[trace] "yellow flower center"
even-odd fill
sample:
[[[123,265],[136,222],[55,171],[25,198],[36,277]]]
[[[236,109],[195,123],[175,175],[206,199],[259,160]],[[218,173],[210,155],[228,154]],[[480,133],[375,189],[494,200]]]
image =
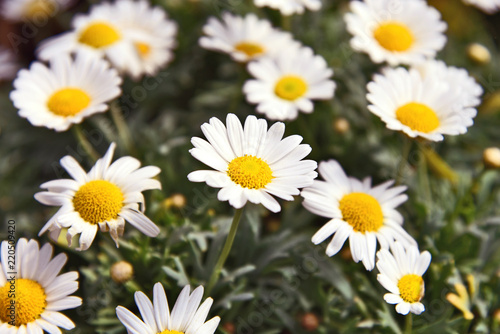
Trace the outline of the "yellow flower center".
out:
[[[16,327],[30,323],[38,319],[43,312],[47,304],[45,291],[38,282],[28,279],[15,279],[15,286],[11,286],[8,280],[4,286],[0,288],[0,320],[4,323],[15,323]]]
[[[40,17],[46,17],[51,16],[55,12],[56,8],[55,4],[53,0],[32,0],[27,6],[24,12],[25,17],[31,20]]]
[[[235,50],[239,51],[246,54],[247,56],[252,58],[265,52],[265,49],[260,45],[255,43],[249,42],[240,42],[234,46]]]
[[[184,332],[173,330],[165,330],[159,333],[157,334],[184,334]]]
[[[440,124],[439,119],[434,111],[430,108],[423,104],[411,102],[398,108],[396,111],[396,118],[403,124],[409,127],[413,130],[425,133],[428,133],[436,129]]]
[[[148,44],[140,42],[136,42],[135,45],[136,49],[141,57],[146,57],[150,54],[151,50],[151,48]]]
[[[65,88],[55,92],[49,99],[47,103],[48,109],[53,113],[60,116],[73,116],[77,114],[87,107],[90,103],[91,99],[84,91],[78,88]]]
[[[377,231],[383,224],[383,218],[384,220],[382,209],[378,201],[373,197],[365,193],[351,193],[344,196],[339,203],[339,207],[342,213],[343,219],[353,227],[354,231],[363,233]]]
[[[306,92],[308,88],[307,84],[302,78],[295,76],[283,76],[277,83],[275,87],[275,94],[279,97],[283,99],[292,101],[297,99],[303,96]]]
[[[76,193],[73,199],[73,204],[75,211],[79,213],[83,220],[90,223],[95,224],[116,219],[123,206],[124,196],[119,187],[105,180],[94,180],[82,185]]]
[[[409,28],[405,25],[401,23],[393,22],[381,23],[375,30],[374,33],[374,37],[381,46],[386,49],[390,51],[397,51],[399,52],[408,50],[412,46],[414,42],[414,38],[412,33]]]
[[[80,34],[79,41],[80,43],[88,45],[95,48],[101,48],[106,47],[113,44],[121,39],[119,32],[114,27],[107,23],[98,22],[90,25]]]
[[[425,290],[424,282],[421,276],[414,274],[407,274],[402,277],[398,282],[398,287],[400,294],[401,298],[406,302],[411,303],[419,302],[423,298]]]
[[[254,189],[260,189],[265,187],[273,178],[271,169],[267,163],[261,159],[250,155],[246,155],[233,159],[229,164],[227,173],[231,180],[245,188]]]

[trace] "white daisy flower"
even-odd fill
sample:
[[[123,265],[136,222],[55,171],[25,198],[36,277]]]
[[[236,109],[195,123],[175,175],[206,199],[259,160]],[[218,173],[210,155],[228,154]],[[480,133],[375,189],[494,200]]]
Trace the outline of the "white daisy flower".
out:
[[[134,28],[124,25],[122,18],[118,16],[116,6],[110,3],[105,2],[92,6],[89,14],[80,14],[75,16],[72,22],[73,30],[50,38],[42,42],[37,50],[38,56],[42,60],[47,61],[60,54],[84,51],[99,58],[106,57],[116,69],[123,73],[140,73],[142,68],[141,63],[136,47],[132,38]]]
[[[78,53],[73,61],[71,56],[62,54],[51,59],[49,67],[39,62],[32,63],[29,70],[24,69],[20,71],[17,78],[13,83],[15,89],[11,92],[10,97],[15,107],[19,109],[19,115],[28,119],[33,126],[42,126],[59,131],[65,131],[73,124],[80,123],[85,118],[93,114],[106,111],[109,107],[106,103],[118,96],[121,92],[120,85],[122,81],[115,69],[109,69],[109,64],[104,60],[90,56],[85,53]]]
[[[43,23],[48,18],[52,17],[66,8],[74,2],[74,0],[5,0],[1,9],[2,16],[11,21],[32,21],[37,22],[44,19]]]
[[[177,33],[177,24],[168,18],[167,14],[164,9],[158,6],[151,6],[148,1],[143,0],[137,1],[127,0],[115,1],[116,14],[115,14],[121,21],[123,26],[131,27],[130,36],[140,60],[140,67],[125,68],[126,72],[136,79],[145,74],[150,76],[155,75],[158,71],[173,59],[173,54],[172,50],[176,45],[175,37]]]
[[[402,1],[384,0],[366,0],[364,1],[350,1],[351,13],[345,14],[345,20],[347,24],[347,30],[352,34],[351,45],[354,50],[367,53],[373,62],[380,63],[385,61],[392,66],[400,64],[414,64],[422,61],[426,58],[434,58],[437,52],[441,50],[446,43],[445,31],[447,26],[441,19],[440,13],[435,9],[427,5],[425,0],[406,0]]]
[[[62,228],[69,228],[66,235],[69,245],[76,234],[80,234],[79,246],[78,250],[87,250],[92,243],[99,227],[104,232],[109,231],[118,248],[118,238],[123,235],[126,220],[147,236],[156,237],[161,230],[144,214],[144,198],[142,191],[153,189],[162,189],[159,180],[151,179],[161,172],[158,167],[150,166],[140,168],[141,162],[130,156],[123,157],[111,164],[111,162],[116,145],[112,143],[104,157],[98,160],[87,174],[72,156],[64,156],[59,163],[74,179],[59,179],[44,183],[39,187],[47,189],[47,191],[36,193],[35,197],[40,203],[51,206],[60,206],[59,210],[46,224],[39,233],[40,236],[49,229],[51,238],[57,240]]]
[[[19,68],[19,65],[18,65],[14,55],[11,50],[0,46],[0,81],[9,80],[13,79],[16,75]]]
[[[280,122],[273,124],[268,130],[266,120],[248,116],[243,127],[238,118],[233,114],[228,114],[226,121],[227,127],[218,119],[214,117],[207,123],[203,124],[201,128],[208,141],[195,137],[191,141],[194,146],[190,151],[193,157],[216,170],[202,170],[193,172],[188,175],[188,179],[193,182],[206,182],[210,187],[221,188],[217,197],[221,201],[229,201],[230,205],[238,209],[243,207],[249,201],[256,204],[260,203],[273,212],[278,212],[281,208],[279,204],[271,195],[291,201],[300,193],[298,189],[312,184],[313,180],[317,175],[315,171],[317,163],[311,160],[301,160],[311,152],[311,147],[306,144],[300,144],[303,138],[297,134],[282,139],[286,126]]]
[[[204,290],[202,286],[197,287],[190,295],[190,286],[185,286],[178,297],[174,306],[170,312],[166,295],[163,286],[159,283],[155,283],[153,293],[153,302],[142,292],[135,292],[135,300],[143,320],[139,318],[126,308],[122,306],[116,307],[116,313],[119,319],[127,329],[128,333],[153,334],[213,334],[216,330],[221,319],[217,316],[205,322],[206,319],[213,302],[212,298],[208,298],[200,305],[203,295]]]
[[[203,32],[207,35],[200,38],[199,43],[203,48],[228,53],[235,61],[244,62],[265,56],[272,56],[282,50],[287,50],[298,47],[301,44],[293,40],[290,33],[283,32],[273,28],[270,22],[266,20],[260,19],[255,14],[249,14],[243,17],[233,15],[230,13],[226,12],[222,14],[222,22],[213,17],[209,18],[208,22],[203,28]]]
[[[499,11],[500,9],[500,0],[463,0],[463,2],[469,5],[472,5],[478,8],[484,12],[489,14],[493,14]]]
[[[392,253],[385,249],[380,250],[377,254],[377,267],[379,271],[377,278],[381,285],[391,293],[384,294],[384,300],[390,304],[396,304],[396,311],[401,314],[405,315],[411,312],[418,315],[422,313],[425,309],[424,305],[420,302],[424,295],[425,291],[424,282],[422,276],[429,266],[431,259],[431,254],[427,251],[420,253],[416,246],[407,247],[406,250],[401,243],[397,242],[391,247]]]
[[[367,107],[372,113],[380,117],[389,129],[403,132],[413,138],[419,136],[432,141],[443,141],[443,135],[456,135],[466,133],[468,127],[473,124],[473,117],[477,115],[477,110],[465,105],[472,103],[468,98],[472,93],[463,95],[462,87],[466,86],[461,80],[459,84],[453,84],[445,79],[440,80],[434,75],[425,75],[424,77],[415,69],[395,68],[397,69],[387,69],[383,75],[378,74],[374,76],[374,80],[367,85],[367,99],[372,104]]]
[[[477,107],[481,102],[480,96],[483,94],[483,89],[469,73],[466,69],[454,67],[455,66],[447,66],[442,60],[429,60],[415,67],[420,73],[422,77],[433,76],[435,80],[443,81],[451,87],[460,90],[460,98],[463,102],[464,107]]]
[[[312,11],[316,11],[320,9],[322,5],[321,0],[254,0],[254,4],[258,7],[262,7],[267,6],[274,9],[280,10],[281,14],[287,16],[295,14],[303,14],[306,8],[307,9]]]
[[[67,260],[67,256],[63,252],[52,259],[53,247],[47,243],[41,248],[36,240],[20,238],[15,245],[10,241],[2,241],[0,253],[1,259],[0,282],[0,333],[7,334],[40,334],[45,331],[54,334],[61,334],[59,327],[68,330],[75,328],[75,323],[59,311],[76,308],[82,304],[81,298],[70,295],[78,289],[78,272],[74,271],[58,275]]]
[[[407,187],[403,186],[391,187],[395,182],[391,180],[374,187],[371,184],[371,178],[366,178],[362,181],[347,176],[337,161],[331,160],[319,163],[319,173],[326,181],[315,180],[312,186],[303,189],[301,194],[304,199],[303,206],[313,213],[332,219],[312,236],[312,242],[317,245],[333,235],[333,237],[326,250],[327,256],[333,256],[341,249],[347,238],[349,238],[350,250],[355,263],[361,261],[367,270],[372,270],[375,265],[375,255],[378,241],[382,249],[386,249],[396,241],[400,241],[407,245],[416,245],[415,240],[402,228],[403,217],[395,208],[407,200],[407,195],[403,194]]]
[[[263,58],[248,64],[248,71],[256,78],[246,82],[243,87],[248,102],[258,104],[256,110],[272,120],[292,120],[297,118],[299,110],[305,113],[312,113],[314,109],[313,100],[327,100],[333,98],[336,85],[330,78],[333,74],[333,70],[329,68],[324,58],[315,54],[310,47],[302,47],[282,52],[275,58]]]

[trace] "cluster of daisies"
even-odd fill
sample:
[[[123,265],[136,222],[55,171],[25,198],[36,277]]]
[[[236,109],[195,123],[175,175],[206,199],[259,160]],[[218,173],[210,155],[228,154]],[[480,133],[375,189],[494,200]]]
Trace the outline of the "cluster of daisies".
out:
[[[214,117],[201,126],[205,139],[193,136],[191,154],[211,169],[191,172],[187,179],[220,189],[217,198],[240,210],[249,202],[262,205],[273,213],[282,209],[275,197],[289,201],[300,194],[306,210],[330,220],[311,237],[316,245],[331,237],[326,250],[328,256],[336,255],[348,239],[353,261],[362,263],[367,270],[379,269],[378,282],[389,291],[383,298],[402,314],[423,312],[424,281],[422,277],[432,260],[429,251],[420,252],[416,241],[403,228],[403,215],[396,209],[407,200],[406,187],[392,180],[373,186],[370,177],[360,180],[348,176],[336,160],[317,162],[305,159],[312,149],[299,134],[284,137],[285,124],[277,122],[268,127],[267,120],[248,115],[243,123],[235,114],[228,114],[225,123]],[[90,115],[107,110],[108,102],[120,95],[122,74],[137,79],[144,75],[153,75],[172,59],[176,26],[160,7],[151,7],[147,1],[121,0],[92,6],[89,13],[73,18],[72,30],[43,42],[37,52],[41,61],[34,62],[29,69],[19,71],[11,97],[20,114],[34,125],[64,131]],[[389,64],[367,84],[368,109],[386,123],[388,129],[400,131],[410,137],[438,141],[449,135],[464,134],[473,123],[483,90],[466,71],[433,59],[446,43],[445,25],[437,11],[422,0],[404,0],[395,7],[392,0],[350,1],[350,11],[345,18],[353,49],[368,54],[373,62]],[[248,102],[257,105],[256,110],[271,120],[294,120],[299,112],[310,113],[315,109],[312,100],[328,100],[334,97],[335,84],[331,79],[333,73],[324,58],[294,39],[290,33],[273,28],[270,22],[251,14],[242,17],[224,13],[220,19],[210,18],[199,41],[203,48],[227,53],[236,61],[244,64],[253,78],[242,86]],[[63,233],[69,245],[78,235],[79,251],[88,250],[98,231],[109,232],[117,247],[127,222],[149,237],[157,237],[162,230],[145,215],[144,191],[162,188],[156,177],[161,172],[157,166],[141,167],[141,162],[129,155],[112,162],[116,145],[112,143],[106,153],[87,173],[72,156],[63,157],[60,162],[71,178],[45,182],[35,197],[40,203],[60,208],[39,232],[57,240]],[[0,332],[5,333],[61,333],[60,328],[71,329],[75,324],[58,311],[78,307],[83,301],[72,295],[78,288],[78,272],[59,274],[66,261],[66,255],[60,254],[52,258],[52,246],[46,244],[41,249],[35,240],[20,239],[16,244],[7,240],[1,244],[0,299]],[[143,320],[122,306],[116,307],[117,316],[130,333],[152,333],[213,334],[220,321],[219,316],[206,321],[213,300],[209,297],[201,304],[204,289],[200,286],[191,293],[189,286],[183,289],[171,311],[162,284],[156,283],[152,302],[143,292],[136,292],[135,299]],[[268,6],[288,15],[321,8],[320,0],[255,0],[256,6]],[[48,11],[68,5],[71,1],[41,0],[21,2]],[[10,290],[14,284],[16,292],[16,311],[12,317]],[[16,253],[16,275],[8,265],[8,255]],[[18,16],[29,17],[29,13],[17,8]],[[12,0],[4,5],[14,7]]]
[[[353,49],[368,54],[374,63],[387,63],[390,67],[384,68],[380,74],[376,74],[371,82],[367,84],[367,99],[370,103],[368,109],[386,123],[387,128],[403,132],[411,138],[419,137],[433,141],[442,141],[444,135],[456,135],[465,133],[473,123],[483,90],[469,74],[466,70],[447,65],[443,62],[433,58],[446,45],[446,24],[441,20],[440,13],[422,0],[411,0],[398,2],[396,7],[392,0],[350,1],[351,12],[345,15],[347,29],[353,36],[350,42]]]
[[[176,23],[169,19],[165,11],[159,7],[152,7],[147,0],[138,1],[125,0],[112,3],[103,3],[92,6],[88,14],[79,14],[74,17],[72,23],[72,30],[43,41],[36,51],[40,60],[32,63],[29,69],[20,70],[13,84],[15,89],[11,94],[11,98],[21,117],[27,118],[33,126],[43,126],[58,131],[65,131],[73,124],[78,123],[93,114],[107,111],[109,102],[121,94],[122,75],[127,75],[134,79],[138,79],[145,75],[154,75],[173,59],[172,48],[176,46],[175,38],[177,27]]]
[[[331,79],[333,71],[322,56],[316,55],[312,49],[293,39],[291,34],[274,28],[268,20],[258,18],[255,14],[249,14],[244,17],[236,16],[227,12],[222,15],[221,20],[212,17],[203,28],[205,35],[199,40],[199,44],[204,48],[229,54],[236,62],[247,63],[248,72],[255,78],[245,82],[243,88],[247,101],[252,104],[257,104],[256,111],[265,115],[269,120],[293,120],[297,118],[299,111],[306,113],[311,113],[315,110],[312,100],[328,100],[333,97],[336,85]],[[274,1],[278,3],[294,3],[294,1]]]

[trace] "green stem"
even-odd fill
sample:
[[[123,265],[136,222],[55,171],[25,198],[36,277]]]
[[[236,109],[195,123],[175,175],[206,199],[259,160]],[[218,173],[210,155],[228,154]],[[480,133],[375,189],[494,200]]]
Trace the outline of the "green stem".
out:
[[[412,320],[412,314],[411,312],[406,315],[405,318],[405,329],[404,333],[407,334],[411,334],[412,332],[412,325],[413,327]]]
[[[83,148],[87,154],[93,161],[94,163],[98,160],[100,156],[99,155],[95,150],[92,145],[88,140],[84,133],[80,124],[75,124],[73,127],[74,133],[76,138],[79,143]]]
[[[247,79],[246,68],[245,66],[242,66],[238,67],[238,79],[235,93],[230,102],[228,110],[230,112],[228,113],[232,113],[236,114],[237,112],[238,107],[239,107],[242,100],[243,94],[243,86],[246,79]]]
[[[403,178],[404,174],[404,170],[407,164],[408,164],[408,160],[411,149],[412,144],[412,140],[406,136],[404,136],[403,141],[403,145],[402,152],[399,163],[397,169],[397,171],[395,185],[399,185],[401,182]]]
[[[431,189],[430,187],[428,171],[427,166],[427,161],[424,150],[421,147],[419,153],[418,172],[419,182],[422,192],[424,195],[427,203],[431,203],[432,201]]]
[[[287,31],[291,31],[292,26],[291,21],[292,17],[291,15],[287,16],[283,15],[281,17],[281,25],[283,30]]]
[[[111,103],[110,110],[111,115],[116,127],[118,131],[118,134],[122,143],[125,147],[127,151],[133,155],[136,153],[134,145],[132,141],[132,137],[129,129],[127,123],[126,123],[121,110],[116,100]]]
[[[220,273],[229,254],[234,241],[237,230],[243,211],[244,207],[236,210],[235,212],[228,236],[218,260],[210,277],[209,282],[206,288],[206,295],[209,295],[211,291],[216,283],[219,277]]]

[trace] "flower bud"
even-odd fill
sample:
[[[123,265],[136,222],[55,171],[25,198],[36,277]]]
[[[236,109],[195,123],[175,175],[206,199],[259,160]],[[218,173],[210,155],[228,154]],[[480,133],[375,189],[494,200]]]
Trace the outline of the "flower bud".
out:
[[[333,123],[333,127],[335,131],[341,134],[343,134],[347,133],[350,129],[350,125],[349,121],[345,118],[341,117],[342,118],[337,118]]]
[[[133,267],[129,262],[125,261],[120,261],[115,263],[111,266],[110,273],[113,281],[119,284],[122,284],[128,281],[132,278],[133,274]]]
[[[496,147],[492,147],[485,149],[483,152],[483,162],[485,166],[485,167],[493,169],[499,169],[500,167],[500,149]]]
[[[484,65],[489,63],[491,59],[491,55],[488,49],[484,46],[478,43],[473,43],[468,45],[466,52],[467,52],[467,56],[473,61],[479,64]]]
[[[307,331],[316,331],[319,326],[319,319],[317,315],[313,313],[309,312],[304,314],[301,318],[301,326]]]

